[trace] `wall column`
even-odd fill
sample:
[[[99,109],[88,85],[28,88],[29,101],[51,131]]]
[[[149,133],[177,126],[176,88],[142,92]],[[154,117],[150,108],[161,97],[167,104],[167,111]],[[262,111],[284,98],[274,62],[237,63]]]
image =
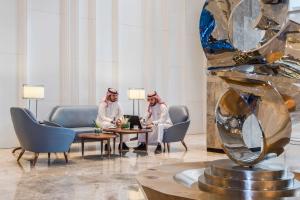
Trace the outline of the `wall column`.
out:
[[[26,107],[26,101],[22,99],[23,95],[23,84],[26,84],[29,78],[28,76],[29,60],[30,55],[29,57],[30,31],[30,12],[29,8],[30,0],[24,0],[20,1],[17,1],[17,15],[18,22],[17,20],[18,25],[17,30],[17,70],[18,94],[16,95],[17,99],[18,106],[22,107]]]
[[[79,76],[78,72],[79,66],[79,50],[78,46],[79,26],[79,4],[78,0],[60,0],[61,12],[60,38],[60,68],[61,72],[60,81],[61,88],[60,93],[60,100],[61,104],[79,104]]]

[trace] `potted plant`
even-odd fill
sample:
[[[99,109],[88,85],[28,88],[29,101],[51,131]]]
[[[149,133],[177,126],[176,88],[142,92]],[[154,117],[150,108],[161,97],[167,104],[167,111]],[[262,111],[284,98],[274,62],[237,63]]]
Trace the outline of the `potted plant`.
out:
[[[94,131],[96,135],[100,135],[98,134],[102,133],[102,129],[101,126],[96,123],[96,121],[93,121],[94,127]]]
[[[130,129],[130,125],[129,118],[124,118],[123,122],[122,120],[121,128],[124,129]]]

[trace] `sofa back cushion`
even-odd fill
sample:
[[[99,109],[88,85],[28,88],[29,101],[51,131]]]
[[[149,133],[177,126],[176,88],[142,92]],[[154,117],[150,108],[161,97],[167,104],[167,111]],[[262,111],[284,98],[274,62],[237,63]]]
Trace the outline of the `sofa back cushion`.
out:
[[[169,109],[169,115],[173,124],[176,124],[187,121],[189,119],[189,115],[188,108],[185,106],[177,105],[175,106],[170,106]]]
[[[90,127],[94,126],[93,121],[96,119],[98,111],[98,107],[96,106],[58,106],[54,108],[50,114],[49,119],[50,122],[53,122],[67,128],[86,127]]]

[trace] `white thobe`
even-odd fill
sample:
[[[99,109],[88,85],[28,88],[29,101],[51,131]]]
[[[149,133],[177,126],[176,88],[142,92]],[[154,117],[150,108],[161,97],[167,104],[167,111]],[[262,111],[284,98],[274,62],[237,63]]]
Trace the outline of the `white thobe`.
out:
[[[116,126],[111,122],[115,121],[115,122],[120,119],[121,120],[123,120],[123,112],[121,107],[119,103],[117,102],[111,102],[105,103],[107,102],[101,102],[99,105],[98,111],[98,115],[96,121],[97,125],[98,125],[103,128],[115,128]],[[125,142],[129,141],[129,136],[127,135],[123,135],[123,141]]]
[[[163,138],[164,130],[172,126],[172,122],[170,119],[168,109],[166,105],[164,104],[157,104],[154,106],[150,107],[151,114],[150,118],[147,110],[147,114],[145,118],[147,124],[153,123],[154,125],[152,129],[154,130],[148,134],[148,144],[155,145],[162,142]],[[139,142],[145,142],[145,135],[143,134],[139,134]]]

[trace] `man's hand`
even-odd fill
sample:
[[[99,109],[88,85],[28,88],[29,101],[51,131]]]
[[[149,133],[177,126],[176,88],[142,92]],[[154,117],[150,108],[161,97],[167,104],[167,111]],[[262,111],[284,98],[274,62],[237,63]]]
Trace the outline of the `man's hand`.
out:
[[[118,127],[121,126],[122,122],[119,118],[116,122],[116,124]]]
[[[155,125],[152,123],[149,124],[148,125],[147,123],[146,128],[150,129]]]

